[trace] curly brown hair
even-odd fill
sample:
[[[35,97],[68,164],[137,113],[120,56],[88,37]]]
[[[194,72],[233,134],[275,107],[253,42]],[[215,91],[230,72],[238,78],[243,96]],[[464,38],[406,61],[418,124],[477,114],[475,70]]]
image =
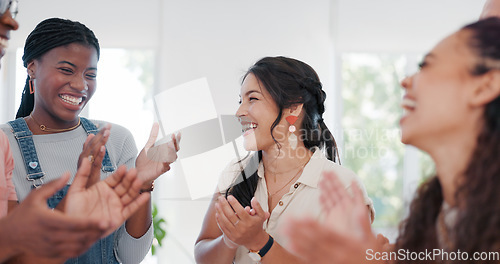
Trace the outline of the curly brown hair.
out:
[[[500,96],[485,105],[483,125],[478,137],[477,143],[463,177],[455,194],[455,198],[460,209],[454,229],[454,248],[449,250],[467,252],[470,258],[476,252],[498,252],[500,248],[500,192],[496,189],[500,187]],[[436,229],[436,223],[443,201],[441,186],[438,176],[433,176],[418,188],[416,197],[411,203],[409,216],[400,226],[400,234],[396,242],[396,248],[408,250],[412,252],[421,252],[438,248]],[[467,25],[461,29],[472,33],[467,45],[478,56],[478,62],[470,72],[474,75],[481,75],[493,70],[500,70],[500,18],[489,18]],[[466,260],[460,263],[480,263],[472,260]],[[401,260],[397,263],[406,263]]]

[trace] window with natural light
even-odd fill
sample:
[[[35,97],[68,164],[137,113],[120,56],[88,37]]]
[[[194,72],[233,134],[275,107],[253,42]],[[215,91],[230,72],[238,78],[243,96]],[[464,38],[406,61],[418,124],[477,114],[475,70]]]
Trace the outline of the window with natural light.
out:
[[[357,173],[364,183],[369,195],[373,200],[376,213],[375,221],[372,226],[393,240],[397,234],[397,226],[406,214],[405,209],[419,183],[427,176],[431,175],[433,170],[433,163],[427,155],[410,146],[406,146],[400,142],[399,120],[402,115],[402,110],[400,102],[404,92],[400,85],[400,81],[416,67],[416,56],[403,54],[382,54],[351,53],[342,55],[342,84],[343,114],[342,119],[344,146],[343,165]]]

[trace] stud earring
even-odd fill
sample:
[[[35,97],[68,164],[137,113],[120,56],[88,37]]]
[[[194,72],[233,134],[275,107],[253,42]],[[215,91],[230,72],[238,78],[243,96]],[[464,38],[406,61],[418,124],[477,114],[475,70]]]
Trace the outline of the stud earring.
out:
[[[295,150],[297,146],[297,136],[293,133],[296,131],[296,127],[294,125],[298,118],[298,116],[293,116],[291,115],[285,118],[286,120],[290,125],[288,129],[290,133],[289,137],[288,138],[289,143],[292,150]]]

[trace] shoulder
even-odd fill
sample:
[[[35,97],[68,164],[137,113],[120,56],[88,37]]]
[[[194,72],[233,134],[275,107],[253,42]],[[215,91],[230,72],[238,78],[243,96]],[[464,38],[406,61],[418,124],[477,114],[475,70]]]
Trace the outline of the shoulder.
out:
[[[111,126],[111,131],[113,132],[127,134],[131,134],[129,130],[126,128],[118,124],[101,120],[89,119],[88,120],[90,121],[99,129],[103,127],[108,124],[112,125]]]
[[[15,143],[15,138],[13,132],[13,131],[10,125],[6,123],[7,124],[0,124],[0,131],[4,140],[7,140],[12,145],[14,141]]]
[[[345,185],[349,185],[352,180],[359,180],[359,177],[351,170],[339,164],[334,162],[327,159],[325,159],[324,165],[322,169],[323,172],[327,171],[331,171],[335,172],[335,173]],[[349,182],[349,184],[346,184],[346,182]]]
[[[116,140],[123,139],[121,140],[128,139],[132,139],[133,141],[133,137],[130,131],[126,128],[118,124],[113,123],[101,120],[87,119],[90,121],[99,129],[103,127],[108,124],[112,125],[111,126],[110,134],[110,140]]]
[[[2,133],[9,134],[7,133],[12,133],[12,129],[10,125],[6,123],[2,124],[0,124],[0,130],[4,132]]]
[[[365,187],[362,181],[357,174],[356,174],[351,170],[338,164],[333,162],[334,161],[327,160],[323,169],[323,172],[329,171],[333,171],[338,178],[349,192],[351,192],[352,184],[356,184],[361,190],[363,194],[365,203],[368,207],[370,212],[370,218],[373,223],[375,215],[375,210],[373,205],[373,201],[369,197]],[[323,176],[321,174],[321,179]]]
[[[304,171],[302,181],[313,187],[317,187],[322,177],[324,172],[333,171],[345,186],[348,188],[353,180],[359,181],[358,177],[353,171],[330,160],[325,157],[324,153],[320,149],[316,149],[313,155],[308,163],[304,169]]]
[[[0,130],[0,150],[3,151],[4,158],[10,157],[11,159],[11,154],[9,141],[5,133]]]
[[[1,129],[0,131],[0,145],[3,146],[7,144],[8,144],[8,140],[6,135]]]

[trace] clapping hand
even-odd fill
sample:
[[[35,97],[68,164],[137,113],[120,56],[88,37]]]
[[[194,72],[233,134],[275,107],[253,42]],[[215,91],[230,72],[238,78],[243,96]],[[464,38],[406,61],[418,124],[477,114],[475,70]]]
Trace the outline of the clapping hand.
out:
[[[150,193],[139,193],[143,182],[137,178],[137,173],[135,169],[127,170],[124,165],[120,166],[111,176],[87,188],[87,182],[89,178],[90,162],[88,159],[84,159],[66,196],[65,211],[67,215],[82,218],[86,218],[93,221],[101,220],[107,223],[108,227],[103,237],[108,235],[118,228],[127,219],[143,204],[148,201],[150,197]]]
[[[285,228],[285,232],[289,239],[291,248],[297,255],[311,263],[324,264],[335,263],[344,264],[377,263],[366,259],[366,253],[369,248],[375,251],[381,251],[380,245],[372,233],[368,215],[368,211],[364,202],[363,194],[359,187],[354,183],[351,184],[352,195],[349,194],[342,183],[333,172],[326,172],[319,186],[321,190],[320,201],[321,205],[327,216],[323,224],[313,219],[293,219],[288,222]]]
[[[321,191],[320,198],[320,203],[323,210],[326,214],[325,224],[335,231],[341,233],[353,235],[360,238],[363,234],[359,233],[361,229],[357,220],[355,219],[369,219],[367,207],[364,202],[363,193],[355,181],[351,182],[350,188],[352,192],[352,196],[347,190],[344,185],[332,171],[328,172],[324,172],[323,177],[319,184],[319,187]]]
[[[102,161],[103,161],[105,154],[105,145],[109,138],[111,126],[110,124],[106,124],[96,135],[92,134],[89,134],[83,146],[83,149],[79,157],[78,164],[78,169],[81,165],[82,160],[86,159],[90,159],[91,166],[90,175],[87,181],[87,188],[94,184],[100,181]]]
[[[60,189],[65,186],[69,178],[69,172],[60,178],[44,185],[32,191],[23,202],[10,212],[8,216],[0,220],[1,226],[6,228],[2,231],[2,236],[9,239],[9,244],[14,251],[12,256],[23,254],[28,254],[40,257],[55,258],[53,257],[68,258],[75,257],[85,252],[97,240],[105,235],[106,231],[110,229],[110,223],[101,219],[75,216],[71,216],[57,210],[51,210],[47,205],[47,199]],[[0,257],[0,262],[6,261]]]
[[[149,188],[154,180],[170,169],[170,164],[177,159],[177,152],[179,151],[180,133],[176,136],[172,134],[171,139],[165,146],[153,147],[157,138],[159,129],[158,123],[155,123],[151,130],[150,136],[145,146],[139,154],[136,160],[136,167],[138,172],[138,176],[144,183],[143,189]]]
[[[240,245],[242,245],[249,249],[258,250],[266,243],[269,237],[263,228],[263,224],[270,216],[269,212],[265,212],[255,198],[252,198],[251,202],[252,208],[248,207],[243,208],[236,198],[230,195],[226,199],[222,196],[219,197],[215,205],[216,211],[216,220],[219,227],[223,234],[224,241],[228,247],[235,248]]]

